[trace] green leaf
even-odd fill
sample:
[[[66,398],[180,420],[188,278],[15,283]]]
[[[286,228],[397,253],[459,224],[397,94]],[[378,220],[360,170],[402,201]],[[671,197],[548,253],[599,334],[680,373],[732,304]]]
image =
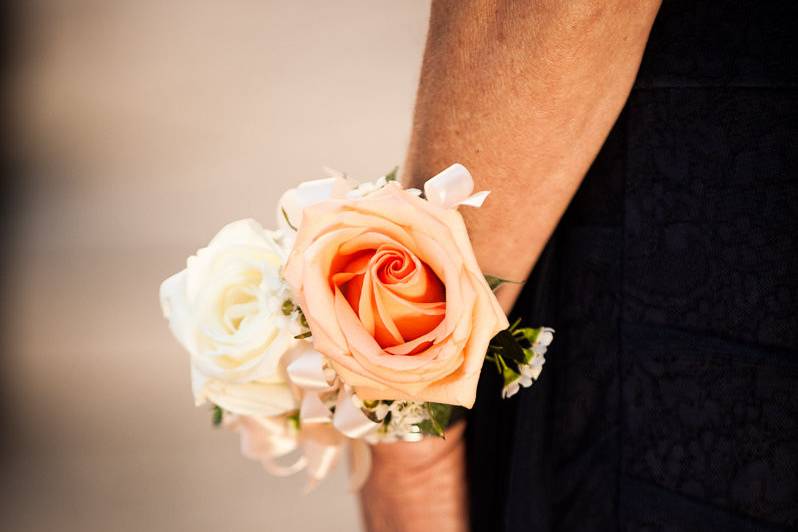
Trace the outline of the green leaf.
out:
[[[452,406],[446,404],[427,402],[425,404],[429,417],[418,425],[422,433],[439,437],[444,438],[445,427],[448,425],[452,412]]]
[[[530,346],[536,341],[539,334],[542,328],[523,327],[524,328],[518,328],[513,331],[513,335],[517,338],[519,337],[527,341]]]
[[[427,435],[434,436],[442,438],[444,437],[444,433],[442,429],[429,419],[419,422],[418,426],[422,434]]]
[[[386,182],[396,181],[399,167],[395,166],[389,173],[385,175],[385,178]]]
[[[214,427],[219,427],[222,423],[224,414],[222,408],[217,405],[213,405],[212,410],[212,423]]]
[[[523,284],[523,282],[517,281],[513,281],[501,278],[496,276],[485,274],[484,276],[491,290],[494,290],[503,284],[509,283],[514,284]]]
[[[448,424],[452,414],[452,405],[447,404],[428,402],[427,407],[431,417],[442,427],[446,427]]]

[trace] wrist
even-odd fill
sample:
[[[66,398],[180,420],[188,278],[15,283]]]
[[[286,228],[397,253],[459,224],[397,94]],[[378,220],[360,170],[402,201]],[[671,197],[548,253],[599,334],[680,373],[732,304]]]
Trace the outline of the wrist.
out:
[[[361,505],[366,528],[369,532],[401,531],[426,532],[465,531],[468,527],[466,496],[464,421],[459,421],[447,429],[446,438],[428,437],[418,442],[379,443],[372,446],[372,472],[361,492]]]

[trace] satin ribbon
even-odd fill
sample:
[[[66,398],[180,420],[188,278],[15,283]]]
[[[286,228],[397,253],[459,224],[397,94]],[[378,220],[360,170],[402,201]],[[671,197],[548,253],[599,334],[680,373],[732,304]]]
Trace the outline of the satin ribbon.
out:
[[[490,191],[483,191],[472,194],[474,186],[473,178],[468,170],[461,163],[455,163],[424,183],[424,197],[429,201],[445,208],[455,208],[460,205],[465,205],[473,207],[481,207]]]
[[[309,347],[301,352],[287,367],[287,372],[291,381],[305,391],[319,392],[331,390],[331,384],[328,380],[328,376],[324,369],[324,357],[317,351]]]
[[[345,198],[347,192],[353,188],[352,182],[346,179],[343,174],[328,170],[331,177],[303,182],[295,188],[287,191],[280,200],[278,218],[280,227],[287,230],[288,226],[285,220],[286,216],[293,227],[298,227],[301,220],[303,209],[310,206],[334,197]],[[456,208],[461,205],[481,207],[490,191],[473,192],[474,184],[472,176],[462,164],[455,163],[424,183],[424,194],[427,200],[445,208]],[[416,189],[406,189],[412,193],[421,193]]]
[[[351,444],[352,457],[351,464],[350,486],[353,491],[358,490],[367,479],[371,463],[368,446],[360,438],[377,428],[379,424],[370,420],[353,401],[351,388],[340,384],[325,371],[325,358],[318,352],[309,347],[287,366],[287,372],[290,380],[301,390],[303,395],[300,408],[300,443],[306,463],[309,481],[306,491],[312,490],[318,482],[326,476],[336,463],[347,442]],[[334,414],[325,403],[322,397],[337,393]]]
[[[307,458],[303,456],[298,457],[294,462],[288,465],[281,465],[277,460],[290,454],[298,448],[298,442],[294,429],[290,425],[290,421],[284,416],[266,417],[226,415],[224,421],[226,427],[239,433],[242,456],[259,461],[265,469],[275,476],[288,476],[305,468],[307,464]]]
[[[303,182],[295,188],[287,190],[283,195],[278,203],[277,221],[279,227],[284,230],[293,232],[293,228],[299,227],[302,217],[302,212],[305,208],[335,196],[343,196],[351,187],[348,181],[340,176]]]
[[[380,423],[376,423],[367,417],[359,407],[354,403],[350,386],[344,386],[339,392],[336,403],[335,414],[333,418],[333,424],[337,430],[352,439],[359,439],[378,427]]]

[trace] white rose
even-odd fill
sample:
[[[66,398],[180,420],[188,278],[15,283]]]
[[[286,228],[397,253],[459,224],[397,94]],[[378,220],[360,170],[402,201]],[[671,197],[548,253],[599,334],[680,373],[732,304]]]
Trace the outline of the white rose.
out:
[[[225,226],[207,246],[188,259],[186,269],[164,281],[160,291],[162,308],[174,334],[191,355],[193,392],[198,405],[208,400],[227,410],[244,415],[273,416],[298,408],[281,363],[283,355],[297,343],[294,336],[302,332],[295,313],[285,314],[282,307],[290,295],[280,273],[287,253],[280,245],[281,233],[265,230],[254,220],[241,220]]]

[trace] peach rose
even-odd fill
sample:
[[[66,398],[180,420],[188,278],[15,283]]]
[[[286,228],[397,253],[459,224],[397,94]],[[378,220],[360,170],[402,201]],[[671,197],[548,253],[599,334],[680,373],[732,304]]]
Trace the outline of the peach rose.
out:
[[[311,328],[314,348],[329,357],[336,371],[363,399],[401,399],[473,406],[477,382],[490,339],[509,324],[477,264],[462,217],[455,209],[443,208],[392,182],[362,197],[331,199],[305,207],[295,243],[283,273]]]

